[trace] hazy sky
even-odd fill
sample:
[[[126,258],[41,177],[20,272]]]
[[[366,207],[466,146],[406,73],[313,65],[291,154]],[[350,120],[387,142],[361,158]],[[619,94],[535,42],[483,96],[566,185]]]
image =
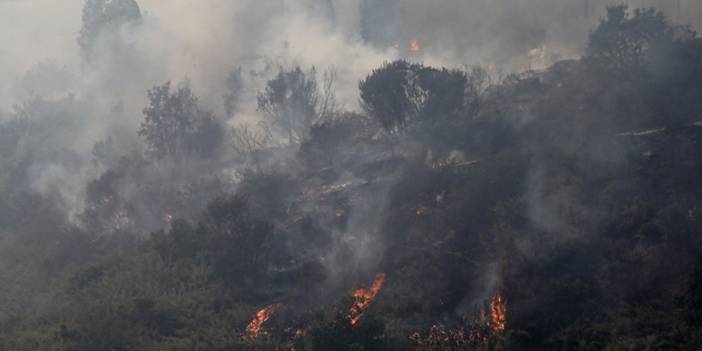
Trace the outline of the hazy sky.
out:
[[[352,105],[357,81],[373,67],[404,54],[411,38],[418,38],[423,50],[413,58],[430,64],[451,65],[496,63],[522,69],[533,63],[524,61],[530,51],[541,60],[577,55],[585,44],[588,32],[596,23],[607,3],[622,3],[615,0],[267,0],[138,0],[147,21],[135,42],[141,54],[154,68],[150,83],[163,79],[180,80],[187,77],[206,94],[222,87],[223,77],[231,67],[241,64],[251,67],[266,60],[281,64],[315,65],[322,70],[331,67],[340,70],[338,90]],[[38,63],[49,60],[78,72],[80,67],[76,37],[80,28],[83,0],[0,0],[0,110],[17,101],[16,82],[28,70]],[[695,0],[679,0],[681,11],[677,12],[677,0],[629,0],[631,6],[661,6],[672,18],[683,22],[702,21],[702,2]],[[373,34],[369,42],[361,41],[362,23],[366,26],[365,32]],[[401,50],[391,49],[396,44]],[[143,91],[146,87],[134,87]]]

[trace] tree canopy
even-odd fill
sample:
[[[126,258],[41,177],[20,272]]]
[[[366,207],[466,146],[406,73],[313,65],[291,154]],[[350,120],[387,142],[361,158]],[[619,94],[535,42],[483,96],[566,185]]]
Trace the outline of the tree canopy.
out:
[[[82,57],[87,62],[91,62],[93,58],[96,45],[100,40],[105,40],[109,42],[108,45],[116,44],[114,36],[118,36],[120,31],[124,25],[135,24],[140,22],[142,18],[141,12],[138,3],[134,0],[86,0],[83,8],[82,17],[82,25],[78,39]]]
[[[193,94],[187,83],[171,93],[171,83],[167,81],[164,85],[151,88],[148,93],[149,105],[143,111],[145,117],[138,134],[143,137],[149,148],[151,155],[158,159],[168,156],[198,155],[204,157],[216,155],[223,136],[219,123],[213,113],[200,107],[197,98]]]
[[[638,65],[648,51],[669,47],[678,40],[689,40],[695,37],[695,32],[685,26],[677,26],[669,24],[662,12],[652,8],[642,9],[637,8],[630,12],[628,5],[608,6],[606,17],[602,19],[600,24],[590,35],[587,55],[592,58],[603,60],[609,64],[621,68]]]
[[[472,79],[467,73],[456,70],[438,69],[402,60],[392,62],[388,63],[375,70],[359,84],[361,103],[365,112],[379,122],[385,130],[391,133],[398,133],[411,124],[441,120],[461,114],[471,113],[465,109],[476,99],[477,89],[473,89],[478,82]]]
[[[280,70],[278,74],[266,84],[265,90],[258,95],[258,109],[262,112],[269,123],[288,139],[289,144],[298,143],[305,138],[310,128],[320,117],[320,104],[322,100],[316,79],[316,72],[314,68],[307,72],[303,71],[299,66],[289,70]]]

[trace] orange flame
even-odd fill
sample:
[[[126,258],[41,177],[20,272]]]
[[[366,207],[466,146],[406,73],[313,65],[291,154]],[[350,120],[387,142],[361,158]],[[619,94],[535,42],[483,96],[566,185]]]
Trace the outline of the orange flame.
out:
[[[354,297],[354,303],[350,309],[348,315],[348,317],[352,325],[356,324],[362,316],[364,312],[373,301],[380,290],[385,280],[385,273],[377,273],[375,280],[370,290],[367,290],[362,288],[355,291],[353,295]]]
[[[489,325],[492,330],[496,333],[500,333],[504,331],[506,327],[506,304],[504,299],[500,291],[498,290],[493,297],[490,306],[490,318]]]
[[[165,212],[163,216],[163,219],[166,224],[170,224],[171,223],[173,219],[173,215],[171,213]]]
[[[410,46],[409,50],[412,52],[418,52],[421,50],[419,41],[415,38],[412,38],[410,42]]]
[[[273,313],[280,305],[271,305],[258,311],[253,319],[246,328],[246,331],[250,340],[253,340],[266,333],[263,329],[263,324],[270,318]]]
[[[487,345],[490,341],[491,335],[499,334],[505,331],[506,325],[506,301],[498,289],[492,298],[489,305],[489,313],[483,307],[480,310],[476,320],[466,327],[460,327],[457,329],[447,329],[442,325],[433,325],[425,336],[418,332],[411,334],[409,338],[413,345],[424,349],[437,350],[472,350],[474,346]]]

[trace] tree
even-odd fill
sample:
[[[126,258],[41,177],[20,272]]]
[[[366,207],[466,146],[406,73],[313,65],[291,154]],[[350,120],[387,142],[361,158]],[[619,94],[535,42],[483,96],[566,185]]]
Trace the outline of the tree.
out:
[[[352,326],[347,315],[348,308],[353,302],[352,298],[346,297],[334,307],[333,314],[329,316],[325,316],[314,322],[310,327],[308,341],[312,350],[367,351],[379,350],[383,350],[387,349],[384,343],[384,338],[386,330],[385,324],[377,317],[371,314],[365,315],[363,320],[358,325]]]
[[[171,83],[167,81],[164,85],[154,87],[148,91],[150,103],[143,111],[145,117],[138,134],[144,138],[153,157],[162,158],[171,155],[197,155],[203,157],[210,157],[216,154],[223,138],[222,126],[212,113],[199,107],[198,100],[186,83],[171,94]]]
[[[371,74],[359,84],[362,106],[368,115],[374,118],[389,132],[400,131],[409,120],[414,119],[417,114],[417,107],[415,103],[417,95],[416,83],[410,75],[416,69],[406,61],[399,60],[394,62],[385,64],[381,68],[373,70]]]
[[[477,98],[473,95],[475,88],[469,84],[469,77],[467,73],[457,70],[449,70],[445,68],[439,69],[428,67],[420,67],[417,73],[419,83],[421,99],[416,100],[421,104],[419,108],[419,118],[423,120],[441,120],[443,123],[443,117],[451,117],[458,112],[462,112],[469,98],[472,103]]]
[[[681,39],[689,39],[695,36],[695,32],[687,27],[670,25],[663,13],[652,8],[646,9],[636,9],[631,13],[626,5],[607,7],[607,15],[590,35],[587,51],[587,57],[601,60],[617,68],[632,66],[638,66],[644,56],[649,50],[663,48]]]
[[[240,158],[254,160],[257,153],[266,147],[270,141],[271,135],[267,124],[261,122],[257,125],[253,125],[245,123],[240,123],[231,129],[231,142],[233,148]]]
[[[268,82],[264,91],[258,95],[258,110],[262,112],[269,123],[287,137],[290,144],[299,142],[305,138],[313,124],[331,114],[333,105],[333,92],[331,88],[333,81],[333,75],[329,75],[325,83],[325,90],[321,93],[316,80],[316,71],[313,67],[309,72],[304,72],[300,67],[296,67],[291,70],[287,71],[281,69],[276,77]]]
[[[240,102],[242,92],[243,94],[244,84],[242,74],[242,70],[241,65],[235,69],[231,71],[227,77],[226,82],[226,87],[227,91],[223,97],[225,110],[227,114],[227,117],[231,117],[233,113],[237,112]]]
[[[240,292],[242,297],[252,298],[266,292],[258,289],[271,277],[267,274],[270,264],[280,264],[282,258],[287,257],[281,239],[276,237],[273,225],[251,206],[246,196],[237,194],[218,197],[209,204],[201,216],[196,226],[182,220],[175,220],[169,232],[157,232],[151,239],[152,246],[160,256],[167,260],[196,260],[209,266],[214,277]]]
[[[139,23],[142,18],[141,12],[139,6],[135,0],[87,0],[83,8],[82,15],[82,25],[79,36],[78,41],[83,59],[87,62],[91,62],[93,58],[96,43],[102,38],[107,36],[114,35],[119,32],[120,28],[125,25]]]
[[[418,64],[412,64],[404,60],[398,60],[384,65],[374,71],[359,84],[361,95],[361,105],[368,115],[376,119],[389,133],[398,133],[409,124],[419,120],[425,121],[452,115],[462,110],[466,105],[466,95],[469,85],[468,75],[464,72],[444,69],[440,70]]]

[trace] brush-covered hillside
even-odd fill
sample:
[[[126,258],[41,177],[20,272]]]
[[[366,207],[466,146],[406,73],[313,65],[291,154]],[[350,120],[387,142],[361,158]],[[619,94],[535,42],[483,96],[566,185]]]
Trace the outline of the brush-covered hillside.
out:
[[[0,349],[16,351],[112,351],[355,350],[702,350],[702,40],[690,28],[671,24],[660,12],[613,6],[591,34],[581,59],[560,61],[546,69],[506,75],[479,67],[456,71],[398,59],[375,68],[358,85],[359,111],[343,109],[330,90],[332,78],[306,66],[280,70],[257,95],[257,108],[264,117],[260,124],[234,125],[208,109],[188,84],[165,83],[149,90],[135,141],[144,147],[125,152],[120,140],[107,139],[93,146],[90,182],[36,191],[38,161],[79,162],[79,157],[62,143],[79,129],[73,116],[92,113],[85,98],[35,99],[17,107],[0,125]],[[235,114],[242,88],[241,69],[231,72],[224,97],[229,114]],[[85,206],[75,206],[62,195],[68,190],[85,195]],[[133,8],[118,12],[132,19]]]

